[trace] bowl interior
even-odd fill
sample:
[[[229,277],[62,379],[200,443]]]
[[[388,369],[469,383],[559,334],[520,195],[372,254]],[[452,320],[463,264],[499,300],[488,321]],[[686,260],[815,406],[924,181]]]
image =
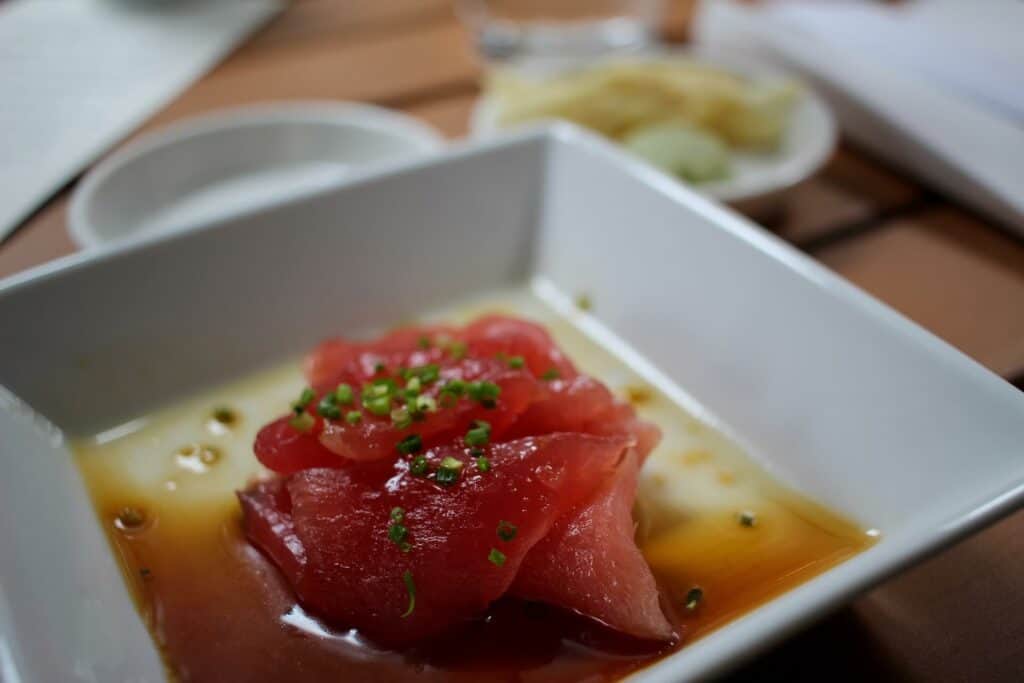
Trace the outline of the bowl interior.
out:
[[[878,545],[675,654],[642,675],[680,681],[719,670],[926,552],[1019,503],[1024,489],[1024,401],[1012,387],[771,236],[590,135],[566,126],[471,147],[266,206],[174,237],[140,239],[96,256],[76,256],[0,285],[0,383],[67,433],[90,434],[122,423],[164,403],[296,355],[325,336],[386,325],[472,292],[538,278],[564,293],[588,292],[595,304],[594,319],[693,396],[777,476],[884,535]],[[10,399],[0,414],[0,461],[13,475],[0,479],[0,520],[0,546],[15,549],[0,555],[0,634],[27,680],[152,678],[156,661],[97,526],[69,456],[47,429]],[[127,623],[137,627],[127,647],[120,640]]]

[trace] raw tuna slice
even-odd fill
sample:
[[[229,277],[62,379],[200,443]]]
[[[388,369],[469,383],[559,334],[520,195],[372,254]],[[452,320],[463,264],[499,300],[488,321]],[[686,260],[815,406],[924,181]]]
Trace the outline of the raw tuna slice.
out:
[[[356,460],[371,460],[394,457],[396,444],[411,433],[417,434],[428,444],[443,443],[463,434],[475,420],[485,420],[490,424],[492,437],[498,439],[532,401],[538,390],[538,381],[521,371],[509,370],[506,364],[495,360],[465,359],[439,366],[440,379],[424,389],[421,393],[442,408],[433,412],[426,412],[417,420],[404,427],[397,427],[390,415],[376,415],[364,413],[359,423],[353,425],[341,420],[326,421],[319,440],[327,449],[345,458]],[[489,381],[500,387],[500,396],[490,408],[469,398],[462,398],[449,407],[444,407],[443,387],[452,379],[466,382]]]
[[[269,556],[292,584],[299,578],[306,565],[305,550],[295,531],[292,515],[291,499],[286,488],[286,479],[276,479],[260,482],[237,494],[243,510],[244,524],[247,537]]]
[[[508,432],[509,438],[548,433],[557,431],[586,433],[598,435],[627,435],[636,439],[636,448],[642,462],[660,440],[661,433],[658,427],[637,417],[634,409],[628,404],[617,400],[604,384],[588,376],[578,375],[569,379],[560,379],[547,383],[540,398],[530,405]]]
[[[456,340],[453,328],[442,326],[419,326],[398,329],[372,341],[361,343],[338,339],[324,341],[306,357],[304,368],[306,378],[318,393],[331,389],[341,382],[356,377],[364,379],[374,376],[380,363],[394,368],[404,363],[411,365],[423,365],[437,361],[445,356],[445,343]],[[420,339],[430,340],[431,346],[425,349],[421,347]]]
[[[535,377],[540,377],[550,372],[562,378],[571,378],[577,374],[575,367],[562,353],[545,329],[539,325],[519,318],[497,315],[488,315],[477,319],[462,330],[460,336],[467,344],[474,354],[484,356],[493,356],[501,354],[507,357],[519,356],[523,358],[528,369]]]
[[[453,445],[427,452],[432,472],[446,456],[464,462],[458,482],[447,488],[409,471],[409,459],[401,458],[393,463],[370,463],[343,469],[308,469],[284,479],[287,502],[272,485],[261,484],[240,495],[243,504],[245,532],[281,569],[307,608],[339,625],[355,627],[379,643],[402,646],[434,635],[481,612],[511,586],[525,554],[547,534],[556,520],[594,496],[607,481],[614,480],[632,441],[624,437],[596,437],[573,434],[554,434],[487,446],[490,470],[480,472],[465,448]],[[401,523],[407,530],[407,551],[389,533],[395,507],[402,508]]]
[[[546,537],[533,547],[524,560],[511,590],[514,595],[563,607],[600,621],[615,629],[639,638],[662,640],[672,637],[672,628],[659,606],[659,593],[650,569],[635,543],[632,509],[636,493],[639,457],[631,450],[617,475],[606,484],[590,501],[558,519]]]
[[[317,435],[322,428],[322,421],[318,417],[308,432],[301,432],[290,426],[291,417],[282,417],[263,427],[258,433],[254,445],[254,452],[261,463],[266,467],[280,474],[288,474],[305,469],[321,467],[339,467],[343,465],[342,458],[321,444]]]

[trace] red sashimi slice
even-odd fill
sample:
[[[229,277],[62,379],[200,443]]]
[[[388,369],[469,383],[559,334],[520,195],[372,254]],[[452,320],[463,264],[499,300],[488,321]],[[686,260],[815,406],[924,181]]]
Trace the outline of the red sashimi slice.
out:
[[[295,532],[290,498],[283,479],[275,479],[270,481],[260,482],[237,494],[243,510],[243,526],[246,536],[271,558],[292,585],[299,581],[306,562],[304,547]]]
[[[428,445],[445,442],[462,435],[475,420],[485,420],[491,425],[491,438],[498,439],[532,401],[539,391],[539,383],[525,372],[509,370],[505,364],[494,360],[466,359],[440,368],[441,379],[422,393],[437,402],[442,408],[403,428],[396,427],[389,416],[364,415],[360,422],[354,425],[341,421],[326,421],[320,439],[321,443],[329,450],[345,458],[363,461],[395,457],[397,443],[408,435],[415,433]],[[471,381],[489,380],[500,387],[501,393],[494,407],[487,407],[476,401],[464,399],[449,407],[445,407],[439,388],[452,379]]]
[[[320,467],[339,467],[343,465],[343,459],[320,443],[317,436],[321,428],[322,420],[316,419],[312,428],[307,432],[299,432],[290,425],[291,415],[277,419],[260,429],[254,443],[255,455],[264,466],[280,474],[288,474],[304,469]]]
[[[429,637],[479,613],[509,588],[527,551],[548,533],[555,520],[592,496],[616,471],[629,444],[628,439],[559,434],[497,444],[488,448],[491,470],[479,472],[463,448],[452,446],[433,450],[426,455],[434,467],[446,455],[465,462],[459,481],[449,489],[407,471],[407,461],[401,460],[384,475],[380,467],[305,470],[287,478],[293,526],[274,526],[274,517],[262,511],[274,500],[278,514],[284,509],[274,496],[254,496],[261,488],[242,494],[246,532],[282,568],[306,607],[337,624],[357,628],[371,638],[386,645],[404,645]],[[276,536],[293,530],[300,540],[305,568],[296,571],[297,561],[277,559],[286,547]],[[402,507],[410,545],[406,553],[389,537],[392,509]],[[505,541],[496,532],[503,520],[517,527],[515,538]],[[406,572],[415,588],[415,607],[407,614],[410,604]]]
[[[617,474],[592,500],[558,519],[547,536],[531,549],[524,560],[511,592],[515,595],[564,607],[600,621],[617,630],[643,639],[664,640],[672,637],[672,627],[660,609],[658,589],[647,563],[635,543],[632,510],[636,492],[639,457],[631,451]]]
[[[303,372],[313,388],[319,393],[332,389],[343,381],[361,382],[375,375],[378,362],[393,369],[400,365],[413,366],[436,362],[443,359],[445,349],[434,342],[456,338],[453,328],[437,325],[433,326],[409,327],[395,330],[371,342],[361,343],[338,339],[324,341],[306,357]],[[420,348],[420,339],[430,340],[431,346],[425,349]]]
[[[638,418],[632,406],[617,400],[604,384],[588,376],[579,375],[570,379],[552,381],[547,384],[542,398],[530,405],[509,431],[509,438],[563,431],[569,431],[599,435],[629,435],[636,440],[635,446],[642,462],[661,439],[660,429],[653,424]]]
[[[468,344],[470,351],[478,355],[493,356],[500,354],[509,357],[518,356],[523,358],[527,367],[533,375],[538,377],[553,369],[560,377],[569,378],[578,374],[570,360],[565,357],[544,328],[534,323],[519,318],[497,315],[488,315],[477,319],[461,331],[461,338]]]

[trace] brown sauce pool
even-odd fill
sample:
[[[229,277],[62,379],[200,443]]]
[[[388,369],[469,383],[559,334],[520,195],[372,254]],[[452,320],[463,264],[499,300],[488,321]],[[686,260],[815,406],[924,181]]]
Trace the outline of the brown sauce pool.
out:
[[[663,607],[680,634],[676,644],[659,646],[623,638],[585,619],[542,605],[504,599],[464,628],[433,643],[404,653],[379,650],[353,632],[321,623],[301,609],[272,564],[242,537],[236,491],[260,471],[250,448],[257,428],[282,412],[302,385],[297,363],[259,375],[149,416],[145,423],[84,440],[76,445],[77,461],[135,602],[163,657],[169,680],[210,682],[237,681],[520,681],[528,683],[612,681],[649,665],[869,547],[875,539],[856,524],[778,484],[730,440],[701,422],[547,309],[516,295],[513,308],[546,324],[560,345],[584,370],[600,378],[664,430],[664,439],[645,465],[639,488],[637,540],[662,587]],[[688,610],[694,587],[700,587],[703,599]]]
[[[131,497],[85,468],[96,505],[136,603],[162,654],[171,681],[469,681],[473,680],[549,682],[614,680],[651,663],[862,550],[871,539],[825,511],[797,500],[770,503],[750,528],[727,516],[692,522],[641,544],[663,587],[665,610],[678,626],[679,643],[661,648],[622,637],[587,620],[540,604],[505,600],[461,631],[410,653],[379,651],[355,633],[323,625],[302,610],[272,564],[247,543],[240,530],[240,514],[233,500],[190,507],[161,505],[157,500]],[[686,610],[687,594],[698,585],[704,596],[695,609]]]

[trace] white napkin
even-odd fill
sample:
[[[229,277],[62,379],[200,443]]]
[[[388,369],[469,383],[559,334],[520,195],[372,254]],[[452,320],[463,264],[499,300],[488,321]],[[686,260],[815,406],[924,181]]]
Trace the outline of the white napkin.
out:
[[[794,0],[763,2],[753,8],[719,0],[704,3],[696,31],[698,40],[722,48],[754,52],[800,72],[821,89],[836,110],[845,133],[866,148],[1013,229],[1024,232],[1024,43],[1020,39],[1024,18],[1024,5],[1018,0],[987,0],[981,3],[958,0],[912,0],[897,4],[851,0],[829,3]]]
[[[279,9],[278,0],[210,0],[143,2],[128,0],[24,0],[0,7],[0,240],[65,183],[221,59],[236,44]]]

